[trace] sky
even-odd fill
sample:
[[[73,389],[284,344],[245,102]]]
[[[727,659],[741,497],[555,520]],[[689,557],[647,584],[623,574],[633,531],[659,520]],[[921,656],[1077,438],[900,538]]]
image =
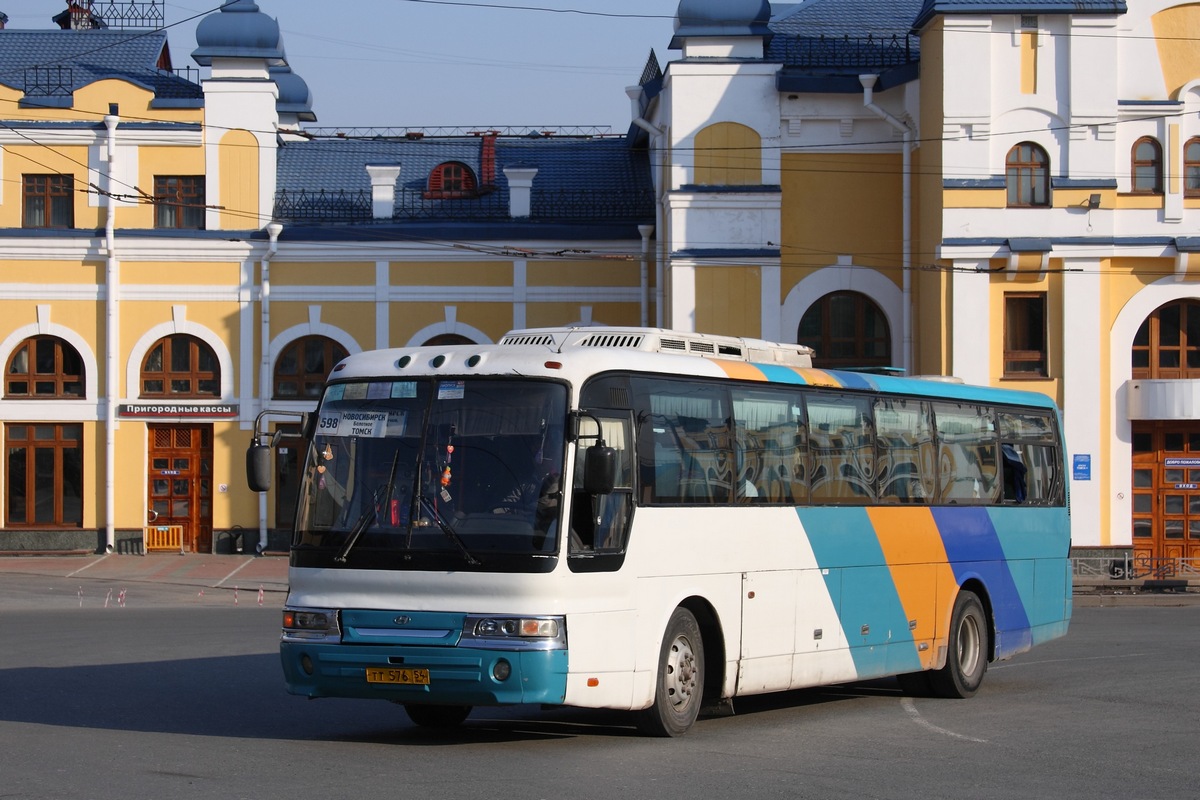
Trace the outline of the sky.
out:
[[[632,107],[624,87],[636,85],[652,48],[662,65],[680,55],[669,47],[678,0],[255,0],[262,12],[278,20],[291,69],[308,83],[318,121],[305,127],[359,128],[506,127],[549,129],[608,126],[616,134],[628,130]],[[198,16],[218,8],[223,0],[164,0],[173,66],[197,66],[191,59]],[[66,8],[65,0],[0,0],[0,10],[9,16],[9,29],[53,29],[51,18]],[[99,9],[109,0],[95,0]]]

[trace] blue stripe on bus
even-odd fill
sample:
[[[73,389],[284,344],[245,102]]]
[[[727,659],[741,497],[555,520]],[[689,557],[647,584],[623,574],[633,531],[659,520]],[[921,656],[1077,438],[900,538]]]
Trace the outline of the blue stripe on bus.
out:
[[[934,507],[932,512],[945,546],[948,558],[960,586],[968,579],[977,578],[983,581],[992,610],[996,634],[996,658],[1002,658],[1028,649],[1033,644],[1029,617],[1023,597],[1032,593],[1032,586],[1020,591],[1014,573],[1015,568],[1022,583],[1033,581],[1032,570],[1016,564],[1010,565],[987,507]]]
[[[908,618],[896,588],[886,559],[865,508],[857,507],[808,507],[797,510],[838,615],[859,678],[918,671],[922,667],[912,639]],[[870,630],[864,635],[862,626],[869,622]]]

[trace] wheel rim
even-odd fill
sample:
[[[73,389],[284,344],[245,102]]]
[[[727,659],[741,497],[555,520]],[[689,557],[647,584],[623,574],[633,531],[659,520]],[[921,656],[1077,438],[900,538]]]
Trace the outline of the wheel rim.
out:
[[[976,672],[981,655],[981,634],[978,620],[974,615],[966,614],[961,621],[957,639],[958,645],[958,661],[961,673],[965,676],[971,676]]]
[[[688,707],[698,693],[698,664],[695,652],[688,637],[680,635],[672,642],[665,668],[663,686],[670,704],[677,712],[681,712]]]

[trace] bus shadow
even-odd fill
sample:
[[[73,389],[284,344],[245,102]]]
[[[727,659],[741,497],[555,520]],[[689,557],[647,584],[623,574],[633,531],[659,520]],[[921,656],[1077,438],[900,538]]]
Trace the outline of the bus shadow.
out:
[[[377,701],[336,699],[308,702],[288,694],[279,675],[278,655],[269,654],[100,665],[0,669],[0,721],[75,728],[242,738],[363,742],[416,746],[437,746],[587,737],[637,737],[634,714],[604,710],[520,706],[508,708],[477,708],[462,726],[442,731],[416,727],[398,706]],[[737,698],[735,718],[787,709],[795,710],[865,697],[900,695],[893,680]],[[720,724],[720,719],[702,720],[702,726]]]

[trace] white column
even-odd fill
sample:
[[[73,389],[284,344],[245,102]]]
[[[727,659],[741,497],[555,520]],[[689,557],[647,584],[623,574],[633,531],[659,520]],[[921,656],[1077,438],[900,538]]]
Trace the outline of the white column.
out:
[[[760,337],[768,341],[784,341],[782,335],[781,274],[781,267],[777,265],[765,265],[760,268],[761,279],[760,292],[761,318],[761,330]],[[791,342],[796,335],[793,331],[786,339]]]
[[[696,267],[690,264],[686,265],[672,264],[669,269],[670,276],[669,281],[670,292],[669,315],[667,321],[667,328],[693,333],[696,329]]]
[[[952,274],[951,301],[952,328],[950,373],[969,384],[987,385],[990,381],[991,326],[989,298],[990,276],[988,271],[989,262],[985,259],[975,260],[955,260],[954,265],[957,270],[979,269],[979,272],[957,271]]]
[[[1102,448],[1107,429],[1101,414],[1101,379],[1105,372],[1101,360],[1102,348],[1097,344],[1107,337],[1101,326],[1101,266],[1097,260],[1073,260],[1064,265],[1073,269],[1064,274],[1063,299],[1063,337],[1065,350],[1062,367],[1064,393],[1063,414],[1069,466],[1077,455],[1091,456],[1091,480],[1075,480],[1070,474],[1072,546],[1094,546],[1111,543],[1112,537],[1101,529],[1102,486],[1109,471],[1115,469],[1130,470],[1129,464],[1116,464]]]

